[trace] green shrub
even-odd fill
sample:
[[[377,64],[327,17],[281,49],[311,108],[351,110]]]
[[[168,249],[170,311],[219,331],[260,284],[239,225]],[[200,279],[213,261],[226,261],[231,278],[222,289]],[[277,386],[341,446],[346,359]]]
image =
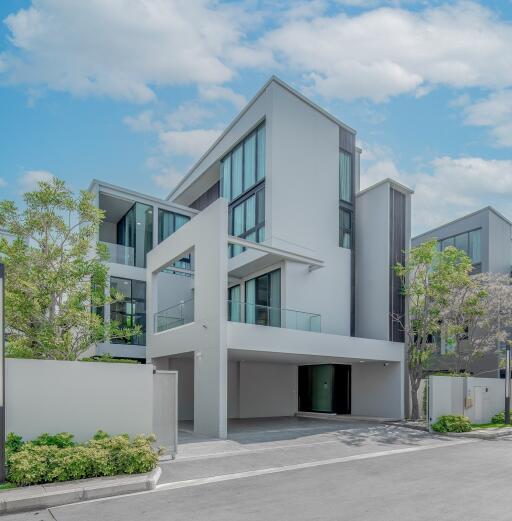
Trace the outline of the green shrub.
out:
[[[73,444],[72,435],[65,433],[53,436],[45,434],[32,442],[23,443],[19,437],[17,451],[13,453],[9,460],[8,475],[11,482],[21,486],[58,481],[63,481],[102,476],[110,476],[120,474],[130,474],[148,472],[155,468],[158,461],[158,453],[151,445],[156,439],[152,436],[138,436],[131,440],[128,435],[110,436],[102,431],[98,431],[90,441],[84,444]]]
[[[98,355],[91,357],[86,357],[79,359],[79,361],[86,362],[94,362],[117,363],[136,364],[140,364],[139,360],[112,357],[108,352],[104,354]]]
[[[30,443],[35,445],[54,446],[61,448],[71,447],[75,445],[75,443],[73,440],[74,434],[64,432],[53,435],[46,433],[44,433]]]
[[[471,431],[471,424],[469,418],[465,416],[461,415],[447,415],[443,416],[440,416],[436,422],[432,424],[432,428],[434,431],[443,433],[450,432],[467,432]]]
[[[23,447],[24,443],[22,440],[22,437],[11,432],[7,434],[5,445],[6,458],[9,460],[10,456],[18,452]]]
[[[504,424],[505,422],[505,413],[506,412],[502,411],[497,413],[491,418],[491,423],[496,424]],[[512,409],[510,412],[511,417],[512,419]]]

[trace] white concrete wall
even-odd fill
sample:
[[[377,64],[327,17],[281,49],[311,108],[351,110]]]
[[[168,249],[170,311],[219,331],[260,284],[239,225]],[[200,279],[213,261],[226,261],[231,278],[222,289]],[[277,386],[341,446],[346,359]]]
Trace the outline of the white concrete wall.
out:
[[[493,212],[489,210],[489,271],[495,273],[503,273],[507,274],[511,273],[512,257],[511,225]]]
[[[325,260],[325,268],[311,272],[304,266],[288,263],[284,273],[282,307],[302,311],[321,314],[323,332],[350,335],[351,251],[338,246],[339,242],[339,126],[319,112],[277,84],[272,84],[269,88],[272,98],[272,115],[271,142],[267,148],[266,203],[266,235],[268,244]]]
[[[389,184],[385,183],[368,190],[358,196],[356,204],[356,296],[356,335],[369,338],[389,340],[389,262],[390,256],[389,245],[389,216],[390,188]]]
[[[297,412],[298,397],[298,370],[296,364],[290,364],[263,362],[252,362],[230,361],[230,370],[228,370],[228,409],[231,418],[246,418],[292,416]]]
[[[434,376],[429,376],[429,423],[435,423],[439,417],[445,415],[466,415],[472,423],[488,423],[494,414],[504,410],[504,380],[493,378]],[[482,401],[478,403],[476,388],[481,388]]]
[[[227,311],[227,205],[225,199],[219,199],[148,253],[147,284],[147,312],[148,316],[147,351],[148,359],[194,351],[194,428],[198,433],[223,437],[227,436],[227,360],[226,337]],[[194,321],[179,327],[157,333],[153,331],[153,314],[158,308],[158,291],[157,276],[159,271],[172,261],[193,248],[195,275]]]
[[[77,441],[86,441],[99,429],[114,434],[127,433],[133,436],[139,434],[152,432],[153,371],[153,365],[143,365],[14,359],[6,359],[6,432],[14,432],[21,435],[28,440],[33,439],[43,433],[72,432]]]
[[[403,366],[399,363],[360,363],[352,365],[352,401],[351,414],[356,415],[400,419],[404,418],[404,409]]]

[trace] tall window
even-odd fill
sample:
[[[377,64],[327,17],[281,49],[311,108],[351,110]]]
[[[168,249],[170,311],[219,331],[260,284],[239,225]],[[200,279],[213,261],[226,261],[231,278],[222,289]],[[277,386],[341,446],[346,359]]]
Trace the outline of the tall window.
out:
[[[164,240],[171,235],[190,220],[190,217],[162,209],[158,209],[158,244]]]
[[[262,124],[248,136],[228,154],[221,160],[220,171],[221,187],[220,192],[222,197],[232,201],[250,189],[265,178],[265,124]]]
[[[134,252],[134,265],[138,267],[146,267],[146,256],[153,246],[153,208],[151,206],[136,202],[117,224],[117,243],[132,248]]]
[[[251,324],[265,325],[279,327],[281,326],[281,286],[280,282],[281,278],[281,271],[279,269],[250,280],[245,283],[245,299],[246,303],[245,308],[245,322]]]
[[[242,313],[241,305],[241,289],[240,285],[236,285],[228,288],[228,320],[235,322],[241,322],[241,311]]]
[[[265,204],[265,196],[264,185],[255,190],[249,193],[236,204],[230,207],[230,234],[254,242],[264,242]],[[230,245],[230,256],[235,256],[242,252],[243,248],[237,245]]]
[[[341,201],[348,203],[352,203],[353,197],[352,164],[351,166],[352,160],[351,155],[344,151],[340,149],[339,160],[339,197]]]
[[[112,339],[112,343],[119,344],[146,345],[146,282],[116,277],[111,277],[110,282],[111,291],[121,293],[124,298],[121,302],[117,302],[110,305],[110,320],[118,323],[122,327],[130,328],[139,325],[141,328],[141,334],[132,337],[128,339]]]
[[[348,210],[344,208],[340,208],[340,218],[339,216],[340,224],[340,246],[344,248],[351,249],[352,247],[352,224],[353,216],[352,211]]]
[[[253,242],[263,242],[265,238],[265,194],[264,189],[265,167],[265,125],[263,124],[252,132],[221,161],[220,171],[221,185],[221,195],[230,201],[229,212],[229,233],[234,236],[240,237]],[[230,245],[229,256],[236,256],[245,249],[236,245]]]
[[[339,152],[339,246],[344,248],[353,249],[353,208],[354,190],[353,175],[352,154],[340,149]]]
[[[473,266],[473,273],[477,273],[481,271],[481,229],[477,229],[445,238],[439,241],[439,248],[442,252],[447,246],[453,246],[464,251],[471,259]]]

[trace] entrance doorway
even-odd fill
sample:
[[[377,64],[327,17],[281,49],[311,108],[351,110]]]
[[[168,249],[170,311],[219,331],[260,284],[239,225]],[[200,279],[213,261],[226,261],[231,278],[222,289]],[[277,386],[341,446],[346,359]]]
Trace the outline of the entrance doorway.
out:
[[[339,364],[322,364],[318,365],[299,366],[299,411],[308,412],[319,412],[341,414],[351,414],[351,366]]]

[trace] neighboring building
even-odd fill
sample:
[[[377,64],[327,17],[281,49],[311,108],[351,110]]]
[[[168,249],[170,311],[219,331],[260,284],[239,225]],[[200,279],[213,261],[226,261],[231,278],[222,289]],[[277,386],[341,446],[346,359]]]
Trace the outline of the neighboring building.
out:
[[[111,276],[146,283],[146,357],[160,369],[179,370],[179,418],[193,420],[195,432],[226,437],[228,418],[287,416],[304,411],[398,418],[404,416],[404,355],[403,334],[390,319],[390,313],[404,313],[404,300],[391,266],[402,259],[410,243],[410,190],[389,179],[360,192],[359,185],[359,150],[355,144],[356,132],[276,78],[271,78],[164,201],[151,199],[98,182],[92,183],[101,207],[108,213],[99,238],[114,245]],[[181,217],[162,220],[162,228],[149,215],[165,209]],[[138,299],[123,308],[135,322]],[[125,355],[133,346],[123,346],[113,354]],[[132,286],[130,300],[140,289]],[[100,348],[112,352],[113,345]],[[136,217],[124,218],[131,211]]]
[[[454,246],[465,251],[473,261],[473,273],[501,273],[510,274],[512,265],[512,223],[505,217],[493,208],[489,206],[482,209],[435,228],[413,238],[412,243],[413,247],[432,239],[437,239],[441,250],[448,246]],[[474,362],[470,371],[475,375],[490,377],[499,377],[503,371],[499,369],[501,355],[493,352]],[[432,366],[432,371],[449,370],[451,366],[449,357],[437,356]],[[444,355],[454,348],[441,339],[440,344],[440,354]]]
[[[147,253],[163,240],[197,214],[195,210],[99,181],[94,179],[89,188],[90,192],[95,193],[95,204],[106,213],[104,219],[100,226],[98,240],[107,246],[109,254],[110,287],[124,294],[124,301],[107,307],[103,312],[107,321],[111,319],[129,327],[140,325],[142,333],[129,339],[119,339],[112,342],[99,344],[96,348],[96,355],[108,353],[115,357],[146,359],[146,261]],[[163,287],[171,281],[163,276],[160,281]],[[172,299],[179,298],[175,288],[168,298]],[[166,303],[162,290],[162,306]]]

